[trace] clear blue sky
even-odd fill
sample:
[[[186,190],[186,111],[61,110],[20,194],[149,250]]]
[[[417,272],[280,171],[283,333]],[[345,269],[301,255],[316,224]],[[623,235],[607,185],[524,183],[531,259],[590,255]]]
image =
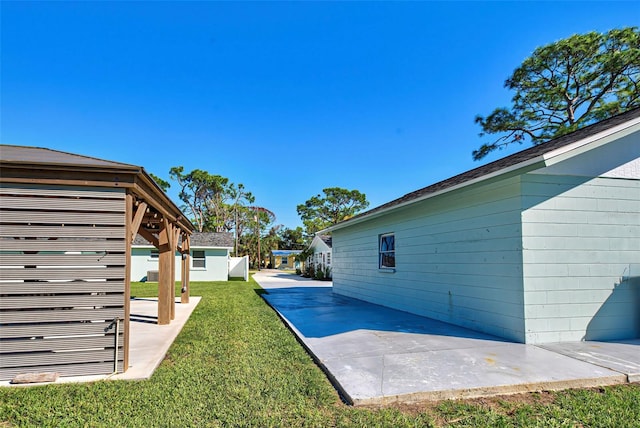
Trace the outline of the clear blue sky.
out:
[[[640,2],[241,2],[1,2],[1,140],[3,144],[39,146],[144,166],[146,170],[167,180],[170,167],[181,165],[188,171],[198,168],[243,184],[256,195],[256,203],[277,213],[277,222],[291,228],[301,224],[295,207],[328,186],[362,190],[373,207],[481,164],[471,160],[471,151],[481,144],[473,117],[509,104],[512,94],[502,87],[506,77],[537,47],[579,33],[640,24]],[[501,151],[483,161],[488,162],[511,152]],[[169,195],[178,203],[175,184]]]

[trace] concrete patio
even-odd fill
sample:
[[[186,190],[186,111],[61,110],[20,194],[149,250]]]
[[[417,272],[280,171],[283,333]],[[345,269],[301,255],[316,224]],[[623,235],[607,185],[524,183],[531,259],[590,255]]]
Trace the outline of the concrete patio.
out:
[[[502,339],[431,319],[333,294],[330,282],[314,281],[275,271],[260,271],[253,277],[267,292],[262,296],[280,315],[326,373],[347,402],[357,405],[427,400],[464,398],[535,391],[608,385],[640,381],[640,340],[620,342],[581,342],[559,343],[537,346],[509,342]]]

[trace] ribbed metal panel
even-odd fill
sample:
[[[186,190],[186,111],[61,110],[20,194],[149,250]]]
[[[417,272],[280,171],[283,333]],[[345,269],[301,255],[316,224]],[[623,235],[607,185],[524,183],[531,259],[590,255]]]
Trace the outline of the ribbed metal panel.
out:
[[[32,187],[17,185],[0,185],[0,195],[6,195],[10,196],[21,195],[26,195],[42,197],[43,196],[53,196],[79,198],[90,198],[113,199],[124,199],[126,194],[119,189],[115,190],[93,188],[95,189],[85,188],[81,189],[69,186],[61,186],[57,188],[52,188]]]
[[[48,212],[34,210],[30,211],[20,210],[10,210],[0,209],[0,222],[5,223],[24,223],[24,219],[29,219],[30,224],[46,224],[51,223],[54,218],[57,224],[74,225],[92,225],[96,224],[109,225],[120,225],[124,226],[125,222],[124,216],[120,213],[65,212],[61,211],[56,212],[54,217]]]
[[[124,266],[126,258],[125,253],[105,254],[103,252],[98,254],[49,254],[45,255],[35,254],[5,254],[0,257],[0,266],[36,266],[40,267],[53,266],[76,266],[80,267],[91,266]]]
[[[64,376],[112,373],[116,356],[114,319],[124,317],[124,290],[126,255],[125,228],[125,190],[54,186],[23,185],[13,186],[4,183],[0,190],[0,322],[0,380],[11,379],[15,374],[54,371]],[[122,370],[123,349],[123,328],[118,337],[118,364]]]
[[[55,372],[62,376],[104,375],[112,374],[113,370],[113,362],[103,362],[99,363],[74,364],[68,365],[44,365],[36,367],[26,367],[4,368],[0,369],[1,376],[0,380],[9,380],[19,374],[27,373],[46,372]],[[123,371],[123,363],[121,360],[118,364],[118,371],[119,373]]]
[[[8,237],[12,238],[17,237],[58,237],[58,238],[82,236],[84,238],[123,238],[125,234],[125,228],[117,226],[95,227],[69,226],[53,226],[14,225],[0,228],[0,237]]]
[[[21,197],[1,195],[4,209],[35,209],[51,211],[101,211],[124,212],[124,205],[121,200],[112,201],[112,200],[74,198],[57,198],[51,197],[43,198]],[[122,209],[119,209],[119,205],[122,205]]]
[[[12,282],[0,283],[0,295],[18,295],[41,294],[57,294],[61,295],[66,294],[93,293],[99,292],[116,293],[124,293],[124,281],[101,281],[99,282]]]
[[[89,335],[103,334],[107,331],[112,322],[103,321],[98,322],[83,322],[40,325],[36,328],[31,325],[13,325],[3,326],[0,330],[0,339],[17,338],[47,337]]]
[[[115,348],[115,334],[106,335],[91,337],[67,338],[42,338],[27,340],[6,341],[0,349],[0,358],[4,358],[5,354],[16,353],[48,351],[54,352],[63,351],[72,351],[89,349],[110,348]],[[122,335],[119,336],[119,344],[122,344]]]
[[[94,350],[67,352],[39,352],[25,353],[3,354],[0,360],[0,368],[11,367],[30,367],[53,364],[69,364],[95,362],[106,362],[114,360],[114,349],[101,349]],[[123,351],[119,348],[118,353],[121,359],[123,355]]]
[[[123,303],[123,298],[121,294],[110,294],[100,295],[86,294],[72,295],[42,295],[36,297],[32,295],[14,296],[3,296],[0,300],[0,310],[50,308],[48,309],[63,308],[96,307],[108,307],[121,306]]]
[[[43,268],[6,268],[0,269],[0,280],[8,280],[12,281],[21,279],[24,280],[38,280],[45,278],[49,281],[56,280],[79,281],[85,281],[91,279],[124,279],[124,267],[111,268],[105,267],[103,268],[57,268],[53,267]]]
[[[33,252],[31,251],[54,251],[59,253],[83,251],[86,252],[124,252],[123,246],[124,240],[91,240],[83,237],[75,240],[49,240],[45,239],[31,240],[0,239],[0,250]]]
[[[120,308],[98,309],[77,309],[58,309],[36,310],[12,311],[0,311],[0,324],[13,323],[17,324],[22,323],[35,323],[56,322],[79,321],[98,321],[111,320],[117,317],[123,318],[124,314],[124,309]]]

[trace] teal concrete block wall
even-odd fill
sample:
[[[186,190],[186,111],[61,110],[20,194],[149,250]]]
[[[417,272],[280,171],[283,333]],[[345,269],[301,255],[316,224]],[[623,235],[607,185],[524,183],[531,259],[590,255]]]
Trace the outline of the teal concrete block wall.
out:
[[[606,340],[640,338],[640,286],[630,273],[640,265],[640,180],[617,178],[594,178],[540,174],[528,174],[522,178],[523,208],[522,218],[524,290],[527,342],[534,343],[581,340]]]
[[[521,342],[525,341],[522,273],[521,206],[519,177],[496,183],[474,186],[424,201],[375,219],[333,232],[333,285],[337,293],[456,324]],[[378,236],[385,233],[395,233],[396,264],[395,273],[378,269]]]

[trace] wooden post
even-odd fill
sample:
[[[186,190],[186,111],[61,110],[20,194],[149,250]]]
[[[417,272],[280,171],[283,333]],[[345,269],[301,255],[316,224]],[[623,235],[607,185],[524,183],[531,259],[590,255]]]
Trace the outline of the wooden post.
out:
[[[188,234],[184,234],[183,237],[182,249],[183,253],[181,259],[182,263],[181,267],[182,269],[181,299],[181,303],[185,304],[189,303],[190,286],[189,282],[190,264],[190,238]]]
[[[171,320],[175,320],[175,310],[176,300],[175,295],[176,275],[176,256],[178,236],[179,228],[172,224],[168,224],[168,227],[171,232],[171,242],[170,240],[172,254],[171,263]]]
[[[164,325],[169,324],[171,320],[171,301],[174,300],[172,290],[175,283],[171,267],[172,261],[175,257],[170,244],[170,240],[172,235],[167,221],[160,222],[160,231],[158,236],[159,246],[159,253],[158,304],[158,325]]]

